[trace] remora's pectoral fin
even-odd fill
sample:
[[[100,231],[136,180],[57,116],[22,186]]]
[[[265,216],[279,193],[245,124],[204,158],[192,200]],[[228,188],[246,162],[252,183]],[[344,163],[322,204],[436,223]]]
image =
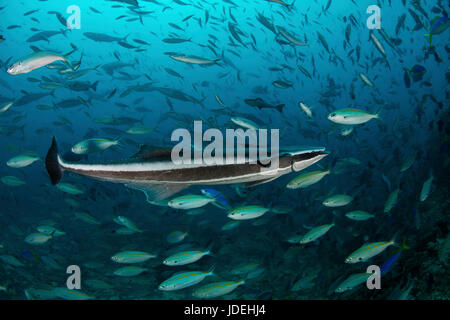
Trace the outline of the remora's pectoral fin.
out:
[[[266,179],[260,180],[259,180],[251,182],[246,183],[243,185],[246,189],[247,188],[263,184],[269,182],[278,178],[278,176],[277,176]]]
[[[133,183],[131,184],[126,184],[126,186],[134,189],[139,190],[145,193],[148,202],[153,204],[157,202],[165,199],[175,194],[188,187],[189,187],[189,184],[145,184]]]

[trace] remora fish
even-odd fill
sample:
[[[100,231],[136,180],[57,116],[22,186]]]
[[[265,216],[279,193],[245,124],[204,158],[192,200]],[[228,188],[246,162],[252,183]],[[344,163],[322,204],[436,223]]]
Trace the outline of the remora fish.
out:
[[[260,159],[245,159],[245,161],[235,161],[230,164],[212,164],[204,163],[175,164],[171,159],[171,150],[151,149],[147,146],[143,146],[140,151],[129,160],[113,163],[84,164],[67,162],[59,155],[55,137],[46,157],[46,168],[53,185],[58,184],[62,177],[63,171],[73,172],[85,176],[115,183],[121,183],[145,192],[148,200],[155,202],[162,200],[192,185],[218,185],[225,184],[246,183],[248,187],[273,180],[293,171],[298,172],[321,160],[328,155],[323,148],[314,148],[300,151],[288,150],[279,152],[278,166],[269,167],[261,163]],[[264,159],[264,162],[275,159]]]
[[[283,27],[279,26],[278,25],[278,30],[283,37],[285,38],[290,42],[296,45],[301,46],[307,46],[307,44],[301,42],[288,33]]]

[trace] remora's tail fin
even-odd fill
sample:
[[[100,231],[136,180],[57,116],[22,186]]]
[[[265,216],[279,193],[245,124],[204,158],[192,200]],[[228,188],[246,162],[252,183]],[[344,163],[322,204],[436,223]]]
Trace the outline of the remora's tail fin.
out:
[[[52,143],[48,151],[45,162],[46,167],[48,174],[49,174],[52,185],[54,185],[58,184],[61,179],[62,175],[62,170],[60,165],[58,161],[59,153],[58,154],[58,149],[55,137],[53,137]]]

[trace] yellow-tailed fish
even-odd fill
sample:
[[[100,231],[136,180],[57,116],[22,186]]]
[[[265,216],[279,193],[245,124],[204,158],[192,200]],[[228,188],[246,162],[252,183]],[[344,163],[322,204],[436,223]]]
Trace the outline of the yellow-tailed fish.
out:
[[[211,255],[211,251],[209,249],[207,250],[202,250],[204,251],[198,250],[184,251],[176,253],[166,258],[162,263],[168,266],[178,266],[193,263],[199,260],[206,255]]]
[[[365,244],[360,248],[355,251],[348,256],[345,261],[347,263],[353,263],[364,262],[373,257],[379,254],[392,245],[395,245],[395,238],[390,241],[378,242],[369,243]]]
[[[167,291],[171,291],[178,290],[197,284],[204,280],[206,277],[214,275],[214,267],[210,270],[205,272],[203,271],[194,271],[180,272],[175,274],[166,280],[162,282],[159,286],[159,290]]]
[[[197,298],[213,298],[225,295],[235,290],[239,286],[245,284],[244,279],[239,281],[229,281],[217,282],[211,283],[196,289],[193,292],[193,296]]]
[[[168,206],[175,209],[181,209],[185,210],[199,208],[204,206],[210,203],[215,201],[215,198],[212,198],[207,196],[190,194],[191,195],[186,195],[177,197],[173,199],[168,202]]]
[[[24,181],[14,176],[5,176],[1,178],[2,183],[9,186],[20,186],[26,184]]]
[[[118,269],[114,271],[114,275],[126,277],[136,276],[144,272],[149,271],[147,270],[149,269],[140,267],[132,266],[127,266]]]
[[[84,190],[72,184],[68,183],[59,183],[56,187],[60,190],[66,193],[74,195],[78,195],[84,193]]]
[[[29,243],[30,244],[37,245],[46,243],[48,240],[52,238],[52,235],[47,234],[43,233],[32,233],[25,238],[25,242]]]
[[[348,278],[338,285],[334,292],[339,293],[341,293],[350,290],[363,283],[367,281],[367,279],[373,274],[369,273],[357,273],[359,274],[354,274],[349,276]]]
[[[65,288],[56,288],[52,291],[56,296],[62,299],[69,300],[85,300],[94,299],[94,297],[86,294],[78,290],[72,290]]]
[[[111,260],[118,263],[126,263],[128,264],[145,262],[151,258],[155,258],[157,256],[156,255],[145,252],[139,251],[125,251],[117,253],[111,257]]]
[[[270,210],[269,208],[261,207],[263,206],[254,205],[252,206],[245,206],[237,207],[232,210],[228,213],[228,217],[234,220],[243,220],[254,219],[260,217]]]
[[[349,125],[356,125],[365,123],[373,119],[380,119],[378,114],[372,114],[362,110],[353,108],[345,108],[347,109],[342,109],[331,112],[328,116],[328,120],[338,124]]]
[[[420,197],[420,201],[425,201],[428,197],[431,190],[431,187],[433,179],[434,178],[432,174],[431,175],[424,183],[421,190]]]
[[[401,189],[397,188],[389,194],[388,198],[385,204],[384,211],[384,213],[389,213],[396,204],[398,199],[398,195],[400,190]]]
[[[355,210],[357,211],[352,211],[345,214],[345,216],[352,220],[360,221],[364,221],[369,219],[374,218],[374,215],[364,211],[360,210]]]
[[[176,243],[183,241],[188,234],[188,232],[180,231],[173,231],[168,235],[166,239],[167,241],[168,242],[173,244]]]
[[[305,244],[316,240],[326,234],[335,224],[331,223],[332,224],[328,224],[316,227],[312,229],[306,234],[301,238],[299,242],[302,244]]]
[[[7,162],[7,166],[14,168],[20,168],[28,166],[37,161],[41,159],[40,158],[39,156],[33,153],[26,153],[14,157],[8,160]]]
[[[290,181],[286,186],[288,189],[292,189],[305,188],[310,186],[318,182],[323,179],[326,175],[330,174],[330,170],[325,170],[327,171],[314,171],[301,174],[297,177]]]
[[[353,198],[354,197],[344,194],[338,194],[329,197],[322,202],[323,205],[329,207],[337,207],[344,206],[352,202]]]

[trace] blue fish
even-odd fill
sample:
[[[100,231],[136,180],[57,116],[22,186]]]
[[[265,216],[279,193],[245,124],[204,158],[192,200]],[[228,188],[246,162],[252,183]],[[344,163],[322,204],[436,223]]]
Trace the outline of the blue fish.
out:
[[[380,269],[382,275],[386,274],[392,267],[394,263],[398,260],[402,251],[403,250],[411,248],[404,243],[406,242],[403,242],[403,244],[401,248],[396,251],[398,252],[395,253],[384,262]]]
[[[224,209],[230,209],[232,208],[228,201],[227,200],[223,195],[223,194],[216,190],[214,189],[208,188],[206,189],[202,189],[201,192],[205,195],[211,198],[215,198],[216,200],[215,204]]]
[[[22,253],[22,257],[23,256],[27,258],[32,259],[34,258],[32,254],[31,253],[27,251],[23,251]]]
[[[421,65],[415,65],[410,69],[405,68],[405,70],[409,73],[415,83],[416,82],[421,81],[423,77],[427,71],[425,67]]]

